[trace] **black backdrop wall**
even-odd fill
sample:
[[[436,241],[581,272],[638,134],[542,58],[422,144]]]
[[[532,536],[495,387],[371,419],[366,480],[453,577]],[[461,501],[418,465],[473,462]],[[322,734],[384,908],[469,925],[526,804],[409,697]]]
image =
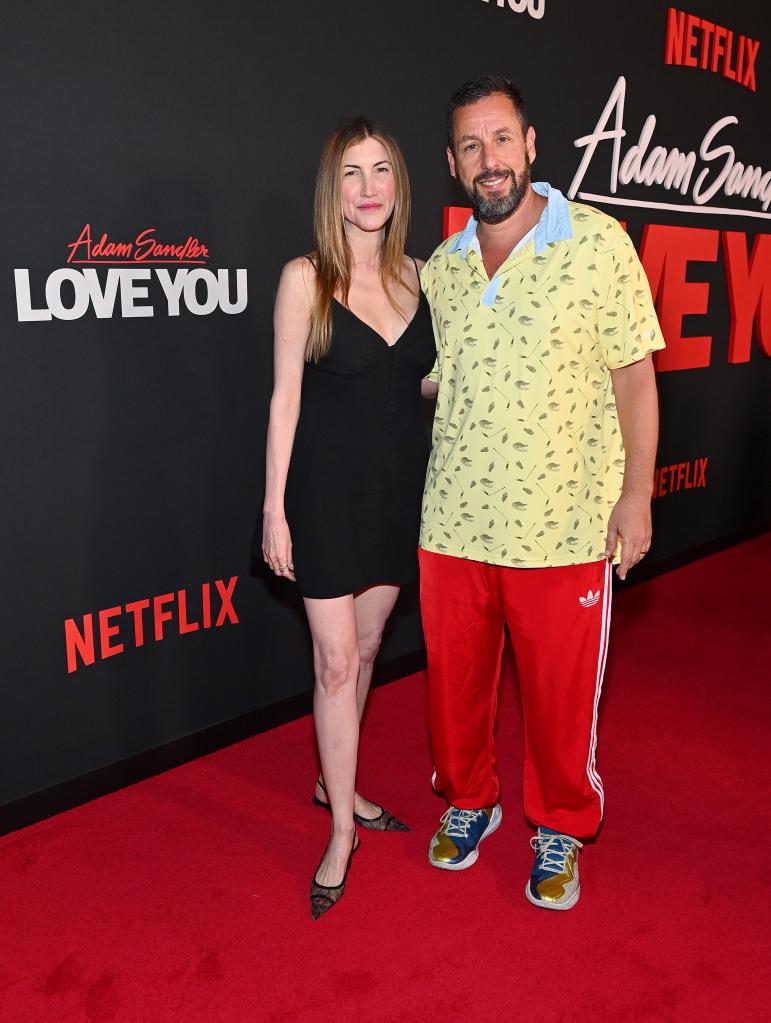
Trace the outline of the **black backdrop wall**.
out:
[[[310,247],[312,183],[322,141],[340,116],[363,111],[385,123],[404,146],[414,190],[413,253],[426,257],[441,238],[443,207],[463,202],[448,179],[444,152],[444,108],[451,90],[471,75],[502,72],[522,84],[538,133],[537,176],[624,219],[652,280],[670,347],[658,366],[663,422],[657,482],[655,557],[662,558],[766,520],[771,512],[771,469],[767,441],[771,340],[771,149],[768,138],[768,5],[762,2],[701,0],[690,19],[658,2],[621,5],[611,0],[390,0],[389,4],[253,2],[135,4],[73,0],[67,4],[32,2],[4,10],[2,39],[2,255],[1,260],[3,488],[3,691],[0,721],[1,804],[309,689],[312,681],[307,631],[291,587],[250,573],[250,538],[262,495],[264,435],[271,382],[271,308],[282,262]],[[415,595],[406,594],[382,653],[387,660],[421,647]]]

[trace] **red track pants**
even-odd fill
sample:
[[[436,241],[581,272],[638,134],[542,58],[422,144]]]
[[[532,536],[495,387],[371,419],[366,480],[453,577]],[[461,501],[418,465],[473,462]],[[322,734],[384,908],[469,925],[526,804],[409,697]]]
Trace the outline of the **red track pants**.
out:
[[[603,787],[595,766],[597,714],[607,651],[612,588],[610,563],[605,561],[562,567],[522,569],[491,565],[420,550],[421,610],[428,657],[429,723],[436,770],[435,786],[451,804],[465,809],[489,807],[498,801],[499,790],[493,734],[504,629],[507,624],[516,658],[524,717],[524,810],[530,821],[582,839],[595,835],[603,815]]]

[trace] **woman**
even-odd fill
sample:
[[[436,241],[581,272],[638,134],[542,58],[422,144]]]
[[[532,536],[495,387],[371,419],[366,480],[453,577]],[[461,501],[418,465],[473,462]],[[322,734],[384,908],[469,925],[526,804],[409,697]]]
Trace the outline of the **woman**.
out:
[[[410,213],[409,184],[403,158],[394,140],[373,122],[360,117],[344,122],[329,139],[321,157],[314,203],[315,251],[288,263],[281,274],[274,314],[275,374],[267,446],[263,541],[263,558],[276,574],[297,582],[303,597],[313,639],[315,678],[314,716],[322,773],[313,799],[332,813],[331,837],[311,884],[311,912],[315,920],[343,896],[350,861],[359,843],[355,823],[376,830],[408,830],[385,810],[354,792],[359,728],[383,628],[402,585],[416,580],[418,527],[428,448],[420,410],[421,381],[435,362],[435,348],[429,309],[420,289],[417,262],[403,254]]]

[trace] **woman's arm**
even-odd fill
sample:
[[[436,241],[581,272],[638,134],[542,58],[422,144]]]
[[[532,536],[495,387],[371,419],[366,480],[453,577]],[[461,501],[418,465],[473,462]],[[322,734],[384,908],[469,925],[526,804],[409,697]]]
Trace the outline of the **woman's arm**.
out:
[[[263,513],[263,558],[276,574],[294,580],[291,538],[284,510],[284,492],[300,406],[301,389],[306,345],[310,327],[311,296],[313,268],[307,259],[301,257],[286,263],[280,279],[274,311],[274,386],[270,407],[266,457],[266,483]]]
[[[421,396],[428,399],[435,399],[438,392],[438,383],[426,377],[421,380]],[[421,259],[416,259],[419,274],[425,265],[425,261]]]

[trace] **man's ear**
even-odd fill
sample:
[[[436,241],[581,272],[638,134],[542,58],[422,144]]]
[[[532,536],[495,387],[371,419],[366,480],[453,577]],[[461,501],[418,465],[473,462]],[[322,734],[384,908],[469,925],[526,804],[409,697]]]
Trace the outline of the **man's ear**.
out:
[[[451,176],[454,178],[457,178],[455,158],[452,150],[448,145],[447,150],[447,157]]]
[[[528,129],[525,138],[526,146],[526,150],[531,163],[535,161],[536,155],[536,148],[535,144],[536,138],[536,133],[534,127],[531,125]]]

